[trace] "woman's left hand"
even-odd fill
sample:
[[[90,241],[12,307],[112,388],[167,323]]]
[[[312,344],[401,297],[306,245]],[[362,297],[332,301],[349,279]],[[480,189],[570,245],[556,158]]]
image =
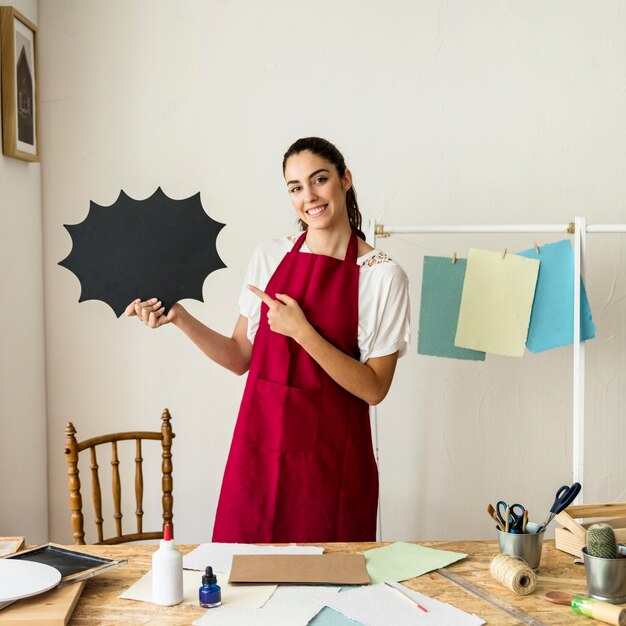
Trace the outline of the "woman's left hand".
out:
[[[276,300],[263,291],[252,285],[248,285],[248,288],[264,302],[268,306],[269,310],[267,316],[269,326],[272,331],[292,338],[297,341],[300,334],[310,326],[308,321],[297,301],[286,294],[276,294]]]

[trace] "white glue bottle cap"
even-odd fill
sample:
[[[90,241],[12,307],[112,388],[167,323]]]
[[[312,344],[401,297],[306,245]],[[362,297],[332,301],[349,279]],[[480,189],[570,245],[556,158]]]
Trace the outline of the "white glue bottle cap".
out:
[[[160,541],[160,545],[157,551],[152,556],[152,596],[153,602],[160,605],[169,606],[179,604],[183,599],[183,575],[182,554],[176,549],[171,536],[171,529],[169,524],[164,525],[164,539]]]

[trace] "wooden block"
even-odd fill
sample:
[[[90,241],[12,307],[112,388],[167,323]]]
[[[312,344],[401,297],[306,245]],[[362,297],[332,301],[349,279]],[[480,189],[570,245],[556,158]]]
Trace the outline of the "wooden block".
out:
[[[574,519],[585,518],[594,518],[599,517],[603,518],[622,517],[626,516],[626,503],[605,503],[601,504],[573,505],[564,510]]]
[[[615,529],[617,529],[626,528],[626,517],[622,517],[624,518],[615,518],[610,519],[610,525]],[[585,526],[589,526],[592,524],[590,523]]]
[[[35,596],[21,600],[15,602],[0,612],[0,626],[65,626],[68,622],[84,587],[86,581],[82,581]]]
[[[601,504],[572,505],[554,518],[566,528],[555,528],[555,545],[557,549],[582,558],[582,549],[586,544],[586,530],[595,523],[601,521],[607,523],[613,527],[617,542],[622,543],[626,542],[626,503],[605,503]],[[574,520],[584,518],[595,518],[595,521],[583,523]]]
[[[22,536],[18,536],[14,537],[0,537],[0,557],[15,553],[20,550],[24,546],[25,538]]]
[[[559,522],[563,526],[568,529],[572,534],[584,544],[586,541],[586,531],[585,527],[576,522],[566,511],[562,511],[562,512],[556,515],[555,520]]]
[[[555,528],[555,546],[557,549],[577,557],[582,558],[582,548],[585,544],[571,532],[565,528]]]

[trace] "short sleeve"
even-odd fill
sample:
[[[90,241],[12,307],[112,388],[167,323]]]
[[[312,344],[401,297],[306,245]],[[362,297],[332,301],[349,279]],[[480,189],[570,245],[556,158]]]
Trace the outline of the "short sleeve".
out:
[[[238,302],[240,314],[248,319],[247,335],[249,340],[253,342],[259,323],[261,300],[247,288],[247,285],[253,285],[264,291],[271,277],[285,255],[289,250],[291,245],[288,238],[267,241],[256,248],[251,256],[241,290]]]
[[[359,294],[359,344],[361,352],[360,362],[365,362],[369,359],[385,356],[398,352],[399,358],[406,353],[410,340],[410,306],[408,288],[408,277],[401,267],[386,257],[384,262],[361,266],[361,276]]]

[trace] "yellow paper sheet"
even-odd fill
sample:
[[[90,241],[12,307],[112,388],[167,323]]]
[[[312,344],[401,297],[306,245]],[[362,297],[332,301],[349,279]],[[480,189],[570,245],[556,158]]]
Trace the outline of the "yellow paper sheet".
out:
[[[470,249],[463,289],[455,342],[456,346],[498,354],[512,356],[523,356],[540,261],[508,253],[502,259],[502,252],[477,249]]]

